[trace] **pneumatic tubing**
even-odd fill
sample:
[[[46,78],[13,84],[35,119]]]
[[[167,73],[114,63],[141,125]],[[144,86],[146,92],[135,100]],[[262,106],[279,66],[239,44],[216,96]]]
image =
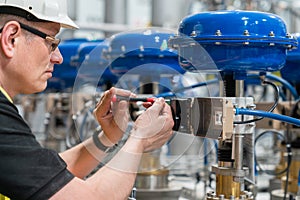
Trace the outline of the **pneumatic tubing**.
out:
[[[276,81],[282,84],[285,88],[289,90],[294,98],[297,99],[299,98],[299,96],[296,90],[289,82],[282,78],[275,75],[270,74],[266,74],[266,78],[270,79],[271,80]],[[259,75],[248,74],[247,77],[252,78],[257,78],[255,77],[259,78]]]
[[[290,91],[295,99],[298,99],[299,97],[299,95],[298,95],[296,90],[289,82],[284,79],[277,76],[271,74],[267,74],[266,77],[272,80],[277,81],[280,83]]]
[[[189,86],[176,89],[175,90],[171,92],[167,92],[156,95],[156,97],[165,97],[163,98],[170,97],[176,97],[176,94],[174,93],[183,92],[187,90],[193,89],[195,88],[204,86],[216,83],[220,80],[216,79],[211,79],[213,80],[209,80],[205,82],[202,82]]]
[[[277,120],[291,124],[295,125],[300,127],[300,120],[295,118],[284,115],[278,114],[273,113],[260,110],[253,110],[241,108],[236,108],[235,111],[235,115],[248,115],[264,117],[273,119]]]

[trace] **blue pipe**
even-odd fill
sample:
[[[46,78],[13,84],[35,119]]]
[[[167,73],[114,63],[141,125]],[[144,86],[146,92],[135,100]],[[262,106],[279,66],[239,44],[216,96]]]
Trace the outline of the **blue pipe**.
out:
[[[298,99],[299,97],[299,96],[296,90],[289,82],[282,78],[272,74],[266,74],[266,78],[270,79],[271,80],[276,81],[280,83],[286,88],[290,91],[294,98],[294,99]],[[247,77],[254,78],[259,78],[259,75],[253,74],[248,74]]]
[[[187,90],[195,88],[200,87],[211,84],[217,83],[220,80],[216,79],[211,79],[213,80],[210,80],[206,82],[202,82],[189,86],[181,88],[175,89],[174,91],[170,92],[162,93],[155,96],[157,97],[173,97],[177,96],[174,94],[180,92]]]
[[[240,108],[236,108],[235,113],[235,115],[251,115],[256,116],[265,117],[281,121],[285,122],[298,126],[300,126],[300,120],[295,118],[283,115],[273,113],[259,110],[253,110]]]
[[[295,99],[298,99],[299,97],[299,96],[296,90],[289,82],[284,79],[272,74],[267,74],[266,77],[272,80],[277,81],[280,83],[289,90]]]

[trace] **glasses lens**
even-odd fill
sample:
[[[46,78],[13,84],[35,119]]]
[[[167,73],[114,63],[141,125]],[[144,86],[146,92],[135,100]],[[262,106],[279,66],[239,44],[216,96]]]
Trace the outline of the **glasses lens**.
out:
[[[55,42],[52,42],[51,47],[51,51],[55,51],[58,46],[60,42],[60,40],[56,41],[58,42],[53,41]]]
[[[47,36],[46,39],[48,41],[51,43],[51,51],[55,51],[59,44],[61,40],[50,36]]]

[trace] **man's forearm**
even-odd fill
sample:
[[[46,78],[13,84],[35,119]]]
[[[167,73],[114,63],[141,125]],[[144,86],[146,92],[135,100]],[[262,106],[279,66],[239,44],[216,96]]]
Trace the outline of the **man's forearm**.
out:
[[[79,178],[83,178],[89,174],[94,169],[95,169],[107,154],[107,153],[104,152],[98,149],[91,138],[90,138],[70,149],[64,152],[60,153],[61,158],[67,163],[68,168],[75,176]],[[99,139],[99,140],[103,141],[100,134]]]
[[[86,180],[90,186],[100,194],[111,194],[110,199],[121,199],[129,195],[135,182],[136,174],[138,170],[142,155],[143,147],[139,139],[135,139],[130,137],[125,144],[115,156],[104,166],[99,170],[92,176]]]

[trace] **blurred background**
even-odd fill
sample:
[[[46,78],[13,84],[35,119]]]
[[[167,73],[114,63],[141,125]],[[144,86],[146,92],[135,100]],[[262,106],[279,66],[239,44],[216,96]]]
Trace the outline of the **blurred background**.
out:
[[[77,33],[64,34],[64,38],[81,37],[87,37],[91,39],[107,37],[111,36],[111,34],[122,31],[126,31],[134,28],[154,26],[169,28],[176,30],[178,27],[179,23],[185,16],[204,11],[223,10],[253,10],[273,13],[279,15],[285,20],[289,32],[298,32],[300,28],[299,20],[300,14],[300,1],[296,0],[162,0],[89,0],[85,1],[73,0],[69,0],[69,13],[72,18],[77,21],[82,30]],[[96,29],[98,31],[92,31]]]

